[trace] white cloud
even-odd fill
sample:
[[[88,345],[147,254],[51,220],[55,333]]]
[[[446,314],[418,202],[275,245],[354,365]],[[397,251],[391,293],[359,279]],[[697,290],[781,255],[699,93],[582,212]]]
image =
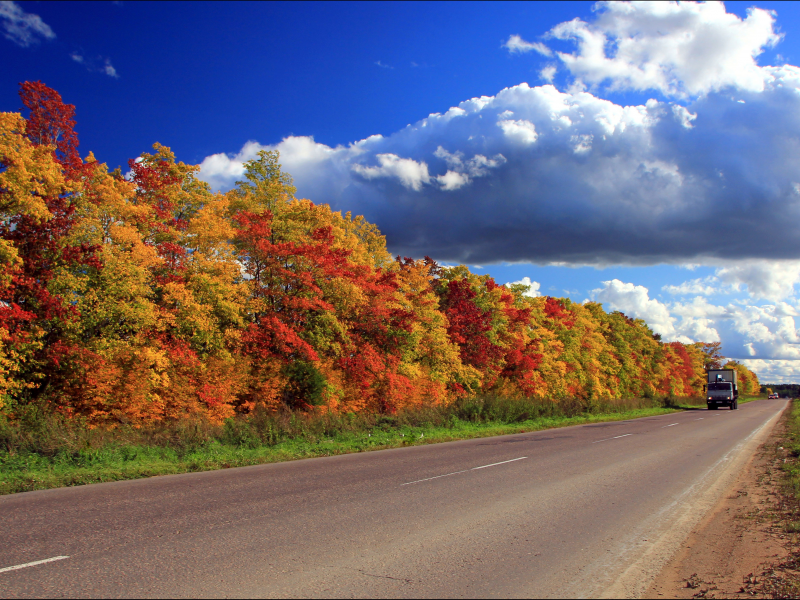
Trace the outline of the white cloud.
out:
[[[2,23],[5,37],[21,47],[28,47],[37,43],[44,39],[53,39],[57,36],[50,27],[38,15],[26,12],[13,1],[3,0],[0,4],[0,19]]]
[[[617,279],[610,280],[602,282],[604,287],[592,290],[591,295],[593,299],[604,304],[607,309],[619,311],[631,317],[644,319],[654,332],[658,333],[671,340],[675,337],[674,317],[670,315],[668,307],[657,300],[649,298],[649,291],[646,287],[623,282]],[[682,336],[678,336],[679,341],[683,341]]]
[[[721,293],[719,289],[713,285],[718,282],[716,277],[711,276],[703,279],[699,278],[688,281],[678,285],[666,285],[662,287],[662,290],[672,295],[703,295],[707,296]]]
[[[800,126],[800,68],[788,66],[770,69],[765,91],[747,95],[747,104],[740,104],[728,94],[710,94],[685,108],[653,100],[639,106],[622,106],[583,91],[561,92],[551,85],[531,87],[524,83],[488,96],[469,99],[441,114],[435,113],[386,137],[377,135],[343,146],[330,147],[309,137],[290,136],[274,146],[248,142],[236,155],[216,154],[203,160],[201,176],[214,187],[229,188],[241,175],[241,163],[261,148],[279,149],[284,169],[293,175],[300,195],[363,215],[384,229],[393,251],[410,256],[427,254],[455,262],[531,261],[540,263],[603,264],[703,263],[720,265],[722,286],[747,279],[748,289],[770,299],[796,282],[800,269],[759,282],[756,271],[741,269],[744,260],[760,260],[766,266],[800,255],[800,232],[792,225],[800,216],[800,195],[795,191],[800,155],[794,149]]]
[[[478,154],[465,161],[463,152],[450,153],[440,145],[435,152],[434,156],[443,160],[448,165],[448,170],[444,175],[435,177],[443,189],[448,191],[458,189],[470,183],[473,178],[483,177],[489,174],[490,169],[494,169],[506,162],[505,158],[501,153],[491,158]]]
[[[520,35],[515,34],[510,36],[501,46],[507,48],[511,53],[524,53],[534,51],[545,56],[552,56],[553,52],[544,44],[539,42],[528,42],[522,39]]]
[[[104,66],[103,64],[102,70],[105,74],[111,77],[116,78],[120,78],[116,70],[111,63],[109,59],[105,59]]]
[[[795,191],[800,155],[794,149],[800,126],[800,68],[787,66],[771,68],[764,92],[748,94],[746,104],[740,104],[728,94],[710,94],[685,108],[654,100],[638,106],[622,106],[583,91],[561,92],[551,85],[531,87],[524,83],[500,91],[497,95],[469,99],[443,113],[435,113],[386,137],[377,135],[336,148],[315,142],[311,137],[291,136],[272,146],[248,141],[237,154],[212,154],[202,162],[201,176],[215,188],[229,189],[242,173],[242,163],[263,148],[280,150],[283,168],[294,176],[299,195],[365,216],[385,230],[393,251],[408,256],[429,255],[459,263],[499,261],[578,264],[713,264],[726,268],[719,280],[728,288],[738,278],[769,299],[795,281],[800,270],[761,282],[736,264],[758,259],[766,266],[800,255],[800,232],[792,225],[800,216],[800,195]]]
[[[443,189],[449,191],[458,189],[468,184],[470,180],[467,175],[454,171],[449,170],[443,175],[435,177]]]
[[[552,83],[554,78],[557,71],[557,67],[553,65],[548,65],[539,71],[539,75],[542,80],[548,83]]]
[[[726,261],[727,264],[717,269],[716,276],[723,283],[738,291],[746,287],[747,291],[752,298],[765,299],[774,301],[781,300],[794,296],[794,286],[800,283],[800,260],[767,260],[752,259],[740,261]]]
[[[656,333],[661,333],[665,341],[677,340],[686,343],[697,341],[721,342],[724,355],[741,361],[756,372],[762,382],[800,382],[800,333],[797,329],[795,319],[799,314],[797,308],[784,302],[758,306],[749,303],[720,306],[709,302],[705,297],[697,296],[688,302],[662,303],[650,298],[647,288],[617,280],[603,282],[603,287],[592,291],[593,298],[604,303],[609,310],[619,310],[630,316],[644,319]]]
[[[525,296],[532,297],[532,298],[541,296],[540,289],[540,283],[532,280],[527,276],[518,281],[510,282],[505,284],[506,286],[517,285],[522,285],[527,286],[528,289],[522,294]]]
[[[365,166],[361,164],[354,164],[351,169],[366,179],[372,179],[388,177],[395,177],[406,187],[415,191],[419,191],[423,184],[429,183],[431,178],[428,172],[428,165],[424,162],[419,162],[406,158],[402,158],[392,153],[376,154],[380,166]]]
[[[250,146],[280,150],[283,168],[294,176],[299,195],[362,215],[382,228],[393,252],[409,256],[429,255],[453,263],[532,262],[543,264],[701,264],[717,266],[717,291],[741,290],[773,302],[793,295],[800,272],[788,263],[800,257],[800,231],[794,225],[800,217],[800,156],[796,147],[800,132],[800,68],[789,65],[759,67],[755,61],[764,48],[778,41],[773,14],[753,8],[744,19],[726,12],[721,4],[601,4],[590,24],[579,20],[560,25],[551,35],[573,35],[579,49],[557,59],[562,70],[569,60],[577,80],[564,92],[551,85],[532,87],[523,82],[493,95],[470,98],[442,113],[434,113],[396,132],[333,147],[317,143],[313,138],[290,136],[275,144],[248,143],[236,154],[215,154],[203,160],[201,176],[215,187],[230,188],[237,179]],[[640,105],[625,106],[605,99],[588,90],[580,80],[684,95],[685,103],[652,99]],[[692,295],[689,282],[668,292]],[[533,43],[514,38],[514,48]]]
[[[688,302],[662,303],[650,298],[648,288],[615,280],[603,282],[603,287],[592,291],[593,299],[602,302],[608,310],[619,310],[629,316],[644,319],[655,332],[662,334],[664,341],[698,342],[721,342],[723,353],[727,356],[742,361],[755,371],[761,380],[780,381],[800,381],[800,337],[794,318],[799,315],[796,308],[784,302],[760,306],[746,303],[721,306],[710,303],[705,297],[697,296]],[[779,375],[786,379],[776,379]]]
[[[577,19],[562,23],[551,29],[548,35],[557,39],[575,41],[578,47],[575,53],[558,52],[557,56],[574,76],[590,84],[608,83],[612,89],[657,90],[670,95],[699,95],[731,86],[742,90],[759,91],[764,90],[764,75],[755,60],[765,48],[774,46],[783,37],[774,31],[774,13],[763,9],[749,8],[744,19],[726,11],[723,3],[665,2],[600,2],[595,5],[597,18],[590,23]]]
[[[587,152],[591,150],[594,136],[590,134],[584,134],[582,135],[575,135],[570,138],[570,141],[573,145],[573,153],[579,154]]]
[[[706,261],[706,266],[716,266],[715,275],[691,280],[678,285],[664,285],[662,290],[672,295],[700,295],[709,296],[717,294],[746,293],[751,300],[766,300],[775,302],[796,297],[796,287],[800,282],[800,260],[775,260],[753,259],[727,260],[714,258]]]
[[[684,128],[691,129],[693,126],[692,122],[697,118],[697,115],[689,112],[685,107],[678,105],[673,105],[672,107],[673,113],[680,122]]]
[[[800,382],[800,360],[774,360],[752,359],[743,359],[742,363],[757,374],[761,384],[779,383],[796,383]]]
[[[79,52],[77,51],[72,51],[69,56],[74,61],[85,66],[88,71],[93,72],[100,72],[114,78],[119,78],[117,71],[111,63],[110,59],[101,57],[88,58]]]
[[[529,145],[535,143],[538,136],[536,132],[535,126],[532,122],[525,120],[519,120],[503,119],[498,121],[498,125],[502,130],[506,138],[515,142],[521,145]]]

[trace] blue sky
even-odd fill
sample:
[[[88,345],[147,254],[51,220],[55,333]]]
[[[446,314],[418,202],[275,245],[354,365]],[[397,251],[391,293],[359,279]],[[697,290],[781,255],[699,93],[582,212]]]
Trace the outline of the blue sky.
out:
[[[567,3],[166,3],[0,2],[3,65],[0,110],[19,111],[18,82],[40,79],[76,106],[81,149],[116,168],[159,142],[170,146],[184,162],[203,165],[203,178],[223,190],[237,179],[241,164],[261,148],[278,148],[302,196],[363,215],[382,227],[392,252],[418,257],[428,254],[447,264],[467,263],[476,272],[493,274],[498,282],[531,281],[531,293],[602,301],[606,307],[644,318],[667,339],[722,341],[725,354],[746,361],[765,381],[800,381],[800,337],[795,327],[800,279],[800,182],[800,50],[800,6],[794,3],[734,2],[722,6]]]

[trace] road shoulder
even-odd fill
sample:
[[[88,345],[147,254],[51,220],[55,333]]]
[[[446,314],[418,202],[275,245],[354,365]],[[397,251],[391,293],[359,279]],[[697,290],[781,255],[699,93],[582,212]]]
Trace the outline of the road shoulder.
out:
[[[784,456],[783,446],[787,420],[791,412],[787,409],[764,443],[747,463],[729,490],[718,504],[693,530],[681,548],[666,565],[643,596],[647,598],[752,598],[760,584],[767,565],[784,561],[790,554],[788,537],[776,511],[781,502],[780,486],[781,478],[780,464]]]

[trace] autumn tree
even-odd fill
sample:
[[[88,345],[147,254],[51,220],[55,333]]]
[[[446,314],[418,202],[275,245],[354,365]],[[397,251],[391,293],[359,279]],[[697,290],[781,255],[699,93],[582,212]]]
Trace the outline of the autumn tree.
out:
[[[499,286],[490,276],[472,274],[466,266],[442,267],[431,259],[392,258],[380,229],[363,218],[297,197],[291,176],[282,170],[278,152],[263,150],[246,163],[243,178],[229,193],[214,193],[199,178],[199,167],[179,162],[169,148],[160,144],[129,162],[130,177],[109,170],[91,154],[79,158],[74,108],[41,82],[27,82],[20,91],[29,116],[0,113],[0,410],[12,412],[32,402],[96,424],[137,424],[193,418],[215,423],[252,409],[394,413],[405,408],[445,404],[475,393],[495,393],[509,398],[578,399],[588,404],[598,399],[636,396],[697,395],[704,380],[704,369],[721,366],[720,344],[665,343],[642,321],[590,302],[579,304],[563,298],[526,296],[523,286]],[[756,376],[743,365],[727,362],[738,371],[743,391],[759,386]]]

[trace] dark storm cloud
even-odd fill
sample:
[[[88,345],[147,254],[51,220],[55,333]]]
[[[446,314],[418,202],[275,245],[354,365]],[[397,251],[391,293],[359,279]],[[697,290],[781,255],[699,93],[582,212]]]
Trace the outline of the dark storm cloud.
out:
[[[702,258],[800,258],[800,237],[794,224],[800,213],[800,69],[787,66],[764,69],[765,89],[759,92],[714,92],[686,106],[652,100],[643,106],[623,107],[585,92],[564,93],[551,86],[531,88],[525,84],[502,90],[497,96],[472,99],[443,114],[435,114],[388,137],[374,136],[346,147],[329,148],[308,138],[288,138],[277,145],[284,168],[295,176],[299,195],[368,217],[382,228],[393,252],[413,256],[428,254],[442,260],[468,262],[510,261],[645,264],[692,261]],[[237,156],[214,155],[203,162],[203,176],[213,184],[224,188],[239,176],[241,163],[262,147],[252,142]]]

